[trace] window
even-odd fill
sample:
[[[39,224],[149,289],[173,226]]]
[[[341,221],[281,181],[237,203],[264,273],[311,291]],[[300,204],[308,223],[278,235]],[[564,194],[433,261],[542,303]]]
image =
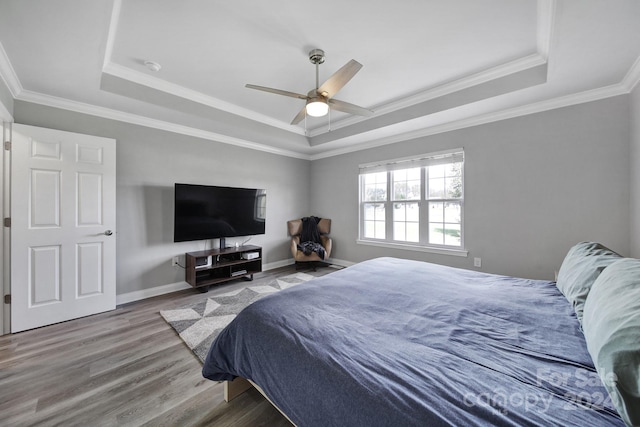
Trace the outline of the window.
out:
[[[364,243],[372,243],[452,250],[463,250],[463,177],[464,155],[462,149],[451,151],[427,154],[413,158],[398,159],[360,166],[360,217],[359,242]]]

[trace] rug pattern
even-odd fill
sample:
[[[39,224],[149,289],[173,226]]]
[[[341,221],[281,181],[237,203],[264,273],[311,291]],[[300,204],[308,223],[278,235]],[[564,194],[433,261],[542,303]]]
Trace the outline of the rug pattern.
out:
[[[249,286],[229,292],[209,297],[200,302],[183,308],[161,311],[160,314],[164,319],[178,334],[183,341],[199,359],[203,363],[211,344],[220,332],[225,327],[231,322],[242,309],[261,298],[265,296],[310,280],[315,277],[302,272],[274,279],[266,283]]]

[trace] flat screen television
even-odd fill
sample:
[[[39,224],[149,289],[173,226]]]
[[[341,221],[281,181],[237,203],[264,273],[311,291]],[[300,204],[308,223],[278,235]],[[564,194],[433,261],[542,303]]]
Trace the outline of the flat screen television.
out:
[[[176,242],[221,238],[221,247],[224,247],[224,238],[228,237],[247,236],[265,234],[266,210],[266,189],[257,189],[188,184],[175,183],[174,240]]]

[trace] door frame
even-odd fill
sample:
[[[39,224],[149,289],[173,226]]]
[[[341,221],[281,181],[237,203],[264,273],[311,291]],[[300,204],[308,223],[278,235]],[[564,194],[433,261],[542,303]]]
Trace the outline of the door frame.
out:
[[[0,335],[2,335],[10,333],[10,316],[11,304],[4,304],[4,296],[10,294],[10,245],[10,228],[6,227],[1,223],[2,231],[0,234],[0,279],[2,283],[2,300],[0,300]],[[11,141],[11,128],[12,122],[3,122],[1,170],[0,177],[0,187],[2,190],[2,223],[5,218],[10,218],[10,191],[9,191],[11,167],[11,154],[10,150],[6,150],[4,145],[6,141]]]

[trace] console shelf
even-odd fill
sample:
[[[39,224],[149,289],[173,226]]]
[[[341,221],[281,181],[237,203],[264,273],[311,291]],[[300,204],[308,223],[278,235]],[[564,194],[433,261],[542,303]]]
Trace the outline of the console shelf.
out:
[[[262,271],[262,248],[259,246],[248,245],[235,248],[215,249],[185,253],[185,280],[192,286],[206,292],[209,286],[240,278],[246,278],[253,279],[253,274],[258,273]],[[249,257],[244,254],[251,254],[255,257],[247,260],[242,256]]]

